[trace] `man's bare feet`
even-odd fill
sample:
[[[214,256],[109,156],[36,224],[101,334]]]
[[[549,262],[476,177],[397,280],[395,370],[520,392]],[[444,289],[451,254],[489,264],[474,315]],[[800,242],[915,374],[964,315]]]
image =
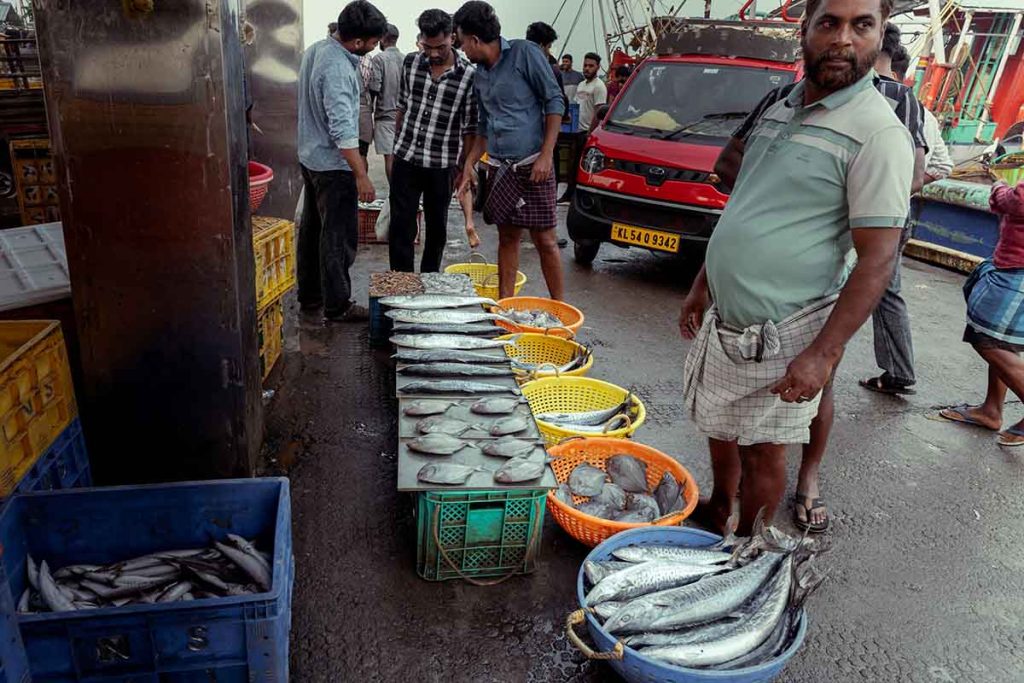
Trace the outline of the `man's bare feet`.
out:
[[[473,225],[467,225],[465,230],[468,242],[470,248],[474,249],[480,246],[481,241]]]

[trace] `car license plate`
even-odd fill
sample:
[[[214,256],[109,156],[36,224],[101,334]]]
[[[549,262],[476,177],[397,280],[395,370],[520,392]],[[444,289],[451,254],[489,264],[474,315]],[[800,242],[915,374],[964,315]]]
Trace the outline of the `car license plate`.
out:
[[[613,223],[611,236],[613,240],[662,251],[677,253],[679,249],[680,238],[675,234],[617,223]]]

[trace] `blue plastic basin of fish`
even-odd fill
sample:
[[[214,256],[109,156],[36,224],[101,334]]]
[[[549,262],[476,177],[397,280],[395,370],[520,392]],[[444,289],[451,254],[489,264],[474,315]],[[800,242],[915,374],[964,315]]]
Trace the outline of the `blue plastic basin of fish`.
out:
[[[755,666],[731,670],[690,669],[670,665],[644,656],[638,651],[626,646],[622,660],[613,659],[607,661],[628,683],[761,683],[773,680],[803,644],[807,628],[806,612],[801,611],[799,628],[793,643],[776,659]],[[696,529],[680,527],[649,527],[629,530],[615,535],[594,548],[587,557],[587,561],[613,560],[612,551],[629,545],[669,545],[695,547],[709,546],[721,540],[720,536]],[[604,630],[593,614],[587,611],[586,622],[597,651],[604,652],[611,651],[619,639]],[[585,575],[581,564],[577,580],[577,594],[579,605],[585,608]]]

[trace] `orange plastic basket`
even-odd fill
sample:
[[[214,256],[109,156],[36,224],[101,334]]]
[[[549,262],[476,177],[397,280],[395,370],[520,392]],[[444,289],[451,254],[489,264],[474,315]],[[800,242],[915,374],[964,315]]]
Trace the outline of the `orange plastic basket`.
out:
[[[552,314],[562,322],[563,328],[550,328],[550,334],[566,338],[573,338],[582,326],[584,321],[584,313],[570,304],[548,298],[523,296],[501,299],[497,302],[500,308],[518,310],[542,310]],[[517,324],[499,319],[496,324],[512,332],[545,334],[548,328],[540,328]]]
[[[596,546],[616,533],[630,529],[655,525],[662,526],[680,525],[693,511],[699,499],[698,486],[688,470],[671,457],[651,447],[623,439],[595,438],[575,438],[549,448],[548,452],[553,458],[551,466],[559,483],[565,483],[576,466],[585,462],[606,471],[606,462],[611,456],[625,454],[646,462],[648,490],[653,491],[666,471],[671,473],[680,484],[685,506],[683,510],[662,517],[651,523],[627,523],[608,520],[585,514],[557,499],[552,491],[548,495],[548,506],[552,515],[560,526],[575,539],[591,547]],[[578,504],[585,498],[573,495],[573,502]]]

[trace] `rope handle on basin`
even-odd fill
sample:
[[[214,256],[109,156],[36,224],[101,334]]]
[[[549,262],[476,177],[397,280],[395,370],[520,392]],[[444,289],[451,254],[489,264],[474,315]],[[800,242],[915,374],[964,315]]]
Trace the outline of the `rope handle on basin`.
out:
[[[602,433],[606,434],[610,431],[621,429],[628,429],[632,427],[633,421],[627,414],[619,414],[614,416],[606,422]],[[614,427],[612,426],[625,420],[625,427]]]
[[[484,265],[489,265],[489,262],[486,257],[482,254],[478,252],[471,252],[470,257],[470,263],[474,263],[474,257],[479,257]]]
[[[591,660],[622,660],[624,656],[624,644],[620,641],[616,642],[612,650],[605,652],[596,652],[581,640],[573,627],[584,624],[586,612],[594,612],[589,607],[575,611],[569,614],[566,620],[566,635],[570,642],[586,657]]]
[[[569,340],[575,339],[576,333],[571,329],[567,327],[563,326],[557,326],[549,328],[545,328],[543,335],[548,336],[552,330],[560,330],[565,332],[569,335],[568,338]]]
[[[560,376],[561,371],[557,366],[550,362],[546,362],[539,365],[530,372],[529,377],[530,381],[535,380],[538,378],[541,371],[546,368],[553,370],[556,378]]]

